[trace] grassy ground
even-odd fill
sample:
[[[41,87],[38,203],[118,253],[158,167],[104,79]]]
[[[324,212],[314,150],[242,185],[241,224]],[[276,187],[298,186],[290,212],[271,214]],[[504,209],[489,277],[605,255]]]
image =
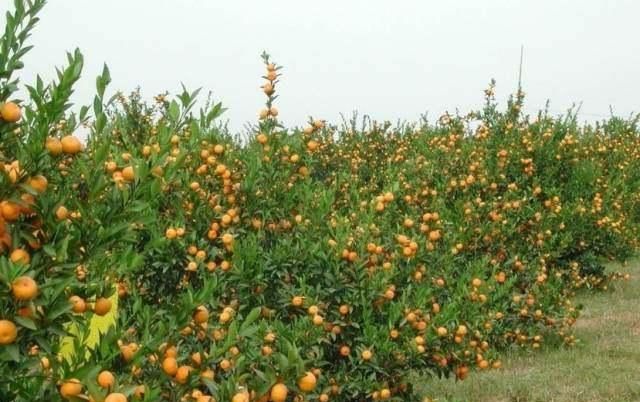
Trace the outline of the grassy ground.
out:
[[[600,293],[587,293],[579,295],[576,302],[584,305],[583,313],[576,325],[576,335],[581,341],[575,348],[548,348],[536,353],[511,352],[504,358],[504,369],[480,373],[473,373],[465,381],[456,383],[453,379],[433,379],[419,385],[424,391],[425,396],[438,396],[437,402],[640,402],[640,261],[637,260],[625,267],[611,267],[613,269],[631,273],[631,281],[615,281],[611,290]]]

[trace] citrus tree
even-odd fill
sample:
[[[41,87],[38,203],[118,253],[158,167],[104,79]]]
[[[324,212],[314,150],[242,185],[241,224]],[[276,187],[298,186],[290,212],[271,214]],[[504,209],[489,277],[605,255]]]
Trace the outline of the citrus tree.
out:
[[[571,329],[580,312],[571,299],[576,288],[605,288],[611,278],[603,269],[603,260],[628,258],[638,248],[640,175],[637,119],[612,119],[594,126],[579,126],[574,115],[551,117],[544,110],[534,117],[523,115],[524,93],[519,89],[502,111],[494,100],[494,83],[485,91],[485,107],[463,116],[446,114],[436,121],[399,125],[356,118],[338,127],[312,117],[306,127],[288,129],[281,123],[275,101],[283,69],[264,54],[265,71],[261,88],[267,99],[247,139],[235,138],[218,120],[225,108],[210,99],[198,103],[199,91],[180,90],[176,96],[161,94],[146,103],[138,92],[109,94],[110,73],[106,66],[97,80],[93,105],[73,110],[69,100],[82,69],[83,56],[75,50],[50,84],[39,78],[25,89],[26,100],[19,100],[17,74],[28,49],[26,41],[45,2],[16,0],[0,43],[0,360],[0,396],[2,400],[183,401],[420,401],[412,385],[419,375],[455,376],[462,381],[474,370],[501,369],[500,353],[508,347],[539,348],[548,343],[575,344]]]

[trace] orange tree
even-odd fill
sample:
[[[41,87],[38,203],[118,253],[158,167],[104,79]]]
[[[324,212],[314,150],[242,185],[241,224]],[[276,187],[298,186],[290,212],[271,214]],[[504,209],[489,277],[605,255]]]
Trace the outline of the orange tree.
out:
[[[110,79],[107,67],[97,79],[94,105],[70,113],[69,97],[82,69],[82,55],[74,51],[55,82],[27,85],[28,102],[13,100],[26,40],[44,1],[16,2],[2,38],[0,101],[1,168],[0,273],[0,395],[4,400],[187,401],[418,400],[411,383],[412,374],[454,375],[464,380],[472,369],[500,369],[499,352],[512,345],[536,349],[549,342],[575,343],[570,331],[579,311],[570,301],[575,287],[605,287],[608,281],[601,264],[604,259],[625,259],[637,249],[640,175],[637,120],[612,119],[592,127],[578,127],[575,116],[551,117],[544,111],[534,118],[521,114],[524,94],[520,89],[501,112],[495,104],[493,83],[487,90],[483,109],[465,116],[443,115],[438,121],[394,126],[386,122],[352,120],[340,127],[313,118],[305,128],[288,130],[279,122],[275,100],[282,69],[264,55],[263,93],[268,98],[248,139],[236,139],[216,120],[225,109],[211,100],[196,108],[197,93],[183,89],[175,98],[164,94],[147,103],[138,94],[105,96]],[[92,345],[89,324],[91,317],[110,313],[112,292],[118,293],[117,323]],[[72,354],[60,356],[61,341],[72,333]],[[74,135],[83,129],[89,134],[84,144]]]

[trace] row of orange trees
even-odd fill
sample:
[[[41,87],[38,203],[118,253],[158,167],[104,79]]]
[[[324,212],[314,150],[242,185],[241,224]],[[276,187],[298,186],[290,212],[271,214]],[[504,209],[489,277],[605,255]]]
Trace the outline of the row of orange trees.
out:
[[[336,127],[316,119],[298,130],[282,127],[274,102],[282,70],[266,56],[262,90],[268,99],[248,140],[233,138],[218,121],[223,105],[209,101],[197,109],[197,92],[158,96],[148,104],[137,93],[107,97],[108,69],[97,78],[94,104],[72,112],[69,98],[82,70],[82,54],[73,51],[53,82],[24,85],[27,100],[17,100],[19,70],[43,0],[15,0],[0,45],[0,400],[171,401],[419,401],[411,381],[418,375],[453,375],[462,380],[473,370],[500,369],[499,352],[507,347],[538,348],[547,343],[575,343],[570,330],[580,310],[570,300],[576,288],[607,286],[602,260],[627,258],[637,249],[640,218],[640,137],[636,120],[612,118],[595,126],[579,127],[573,114],[554,118],[543,112],[532,118],[521,113],[524,94],[518,90],[503,112],[497,108],[490,86],[482,110],[464,116],[444,115],[437,122],[399,125],[358,119]],[[93,342],[89,342],[91,317],[115,314],[117,323]],[[73,325],[72,353],[61,355],[61,344]],[[89,131],[87,141],[79,141],[78,131]],[[110,296],[118,295],[117,312]]]

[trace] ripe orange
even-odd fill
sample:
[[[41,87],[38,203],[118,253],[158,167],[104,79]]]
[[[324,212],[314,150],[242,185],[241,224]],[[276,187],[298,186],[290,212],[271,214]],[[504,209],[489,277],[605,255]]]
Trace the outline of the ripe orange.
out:
[[[200,366],[202,362],[202,356],[200,352],[196,352],[191,355],[191,360],[196,366]]]
[[[197,307],[195,312],[193,316],[195,322],[199,324],[207,322],[209,318],[209,313],[206,307],[204,306],[200,306],[198,307]]]
[[[120,349],[123,359],[127,362],[131,361],[135,355],[138,349],[138,345],[134,343],[130,343],[132,344],[124,345],[120,346]]]
[[[57,219],[60,220],[65,220],[69,216],[69,212],[67,208],[65,206],[61,205],[56,209],[55,214]]]
[[[48,358],[47,357],[43,357],[40,359],[40,363],[43,370],[48,370],[50,367],[50,362]]]
[[[165,237],[170,240],[175,239],[177,236],[177,232],[176,230],[172,228],[168,228],[165,233]]]
[[[82,144],[78,138],[72,135],[67,135],[60,140],[63,152],[67,154],[73,155],[79,153],[82,149]]]
[[[175,375],[175,380],[180,384],[184,384],[188,381],[189,375],[191,371],[193,368],[189,366],[184,365],[179,367],[178,368]]]
[[[11,235],[7,232],[6,231],[0,234],[0,254],[4,253],[5,250],[9,249],[12,243],[12,239]]]
[[[0,203],[0,213],[5,220],[10,222],[18,219],[20,215],[20,206],[15,203],[6,200],[1,202]]]
[[[439,337],[443,337],[447,336],[448,332],[446,328],[444,327],[438,327],[437,330],[437,334]]]
[[[115,378],[113,374],[109,371],[105,370],[101,372],[100,372],[97,378],[97,382],[100,386],[101,387],[107,389],[107,388],[111,388],[114,386],[115,382]]]
[[[10,258],[13,263],[20,264],[29,264],[30,260],[30,256],[27,251],[21,248],[18,248],[13,250],[10,256]]]
[[[73,378],[65,381],[60,387],[60,394],[64,399],[69,399],[79,396],[82,391],[82,385],[78,379]]]
[[[176,359],[173,357],[167,357],[162,361],[162,366],[163,370],[167,375],[172,376],[176,375],[176,374],[178,370],[178,365]]]
[[[368,349],[365,349],[362,353],[361,355],[363,360],[368,361],[373,357],[373,353]]]
[[[312,321],[314,325],[319,326],[323,324],[324,320],[324,319],[321,315],[317,314],[313,316]]]
[[[249,402],[250,400],[249,395],[246,391],[244,392],[239,392],[234,395],[232,399],[232,402]]]
[[[37,175],[29,179],[29,183],[28,181],[29,186],[39,193],[43,193],[45,192],[48,185],[48,181],[45,177],[41,175]]]
[[[111,393],[105,398],[104,402],[128,402],[127,398],[124,394],[120,393]]]
[[[13,123],[17,122],[21,119],[22,113],[20,107],[16,103],[12,102],[5,102],[0,108],[0,117],[5,121],[9,123]]]
[[[428,236],[430,241],[435,242],[433,241],[438,241],[441,237],[441,233],[439,230],[430,231]]]
[[[12,291],[13,297],[17,300],[22,301],[26,301],[34,299],[38,294],[38,286],[35,280],[30,277],[26,276],[21,276],[14,280],[12,284]]]
[[[303,297],[301,296],[294,296],[292,299],[292,305],[296,307],[301,307],[303,304]]]
[[[137,385],[133,392],[134,397],[139,398],[137,399],[142,399],[146,390],[144,385]]]
[[[55,156],[62,154],[63,150],[61,141],[57,138],[53,137],[48,137],[45,145],[50,155]]]
[[[85,300],[80,297],[76,295],[69,297],[69,301],[72,305],[72,311],[75,313],[79,313],[77,314],[84,313],[86,310],[86,304]]]
[[[112,304],[110,300],[106,298],[102,297],[96,300],[94,307],[94,313],[99,316],[103,316],[107,314],[111,310]]]
[[[123,169],[122,170],[122,176],[124,179],[125,180],[131,182],[135,180],[135,172],[132,166],[128,166]]]
[[[19,206],[22,213],[26,215],[30,215],[34,213],[34,211],[32,207],[35,205],[35,197],[31,194],[27,193],[23,193],[20,198],[23,203],[24,204]]]
[[[203,379],[207,379],[211,381],[213,381],[215,374],[215,372],[211,369],[207,368],[201,372],[200,377]]]
[[[312,392],[315,388],[317,383],[317,379],[315,375],[311,372],[309,371],[302,377],[298,380],[298,386],[301,391],[306,392]]]
[[[268,96],[272,95],[275,91],[275,89],[272,83],[268,82],[262,86],[264,93]]]
[[[0,345],[7,345],[13,343],[17,337],[17,328],[13,322],[8,320],[0,320]]]
[[[281,383],[277,383],[271,388],[270,397],[271,401],[274,402],[285,402],[288,394],[288,391],[287,386]]]
[[[167,346],[165,350],[164,351],[164,357],[177,357],[178,350],[177,349],[175,345],[170,345],[172,346]]]

